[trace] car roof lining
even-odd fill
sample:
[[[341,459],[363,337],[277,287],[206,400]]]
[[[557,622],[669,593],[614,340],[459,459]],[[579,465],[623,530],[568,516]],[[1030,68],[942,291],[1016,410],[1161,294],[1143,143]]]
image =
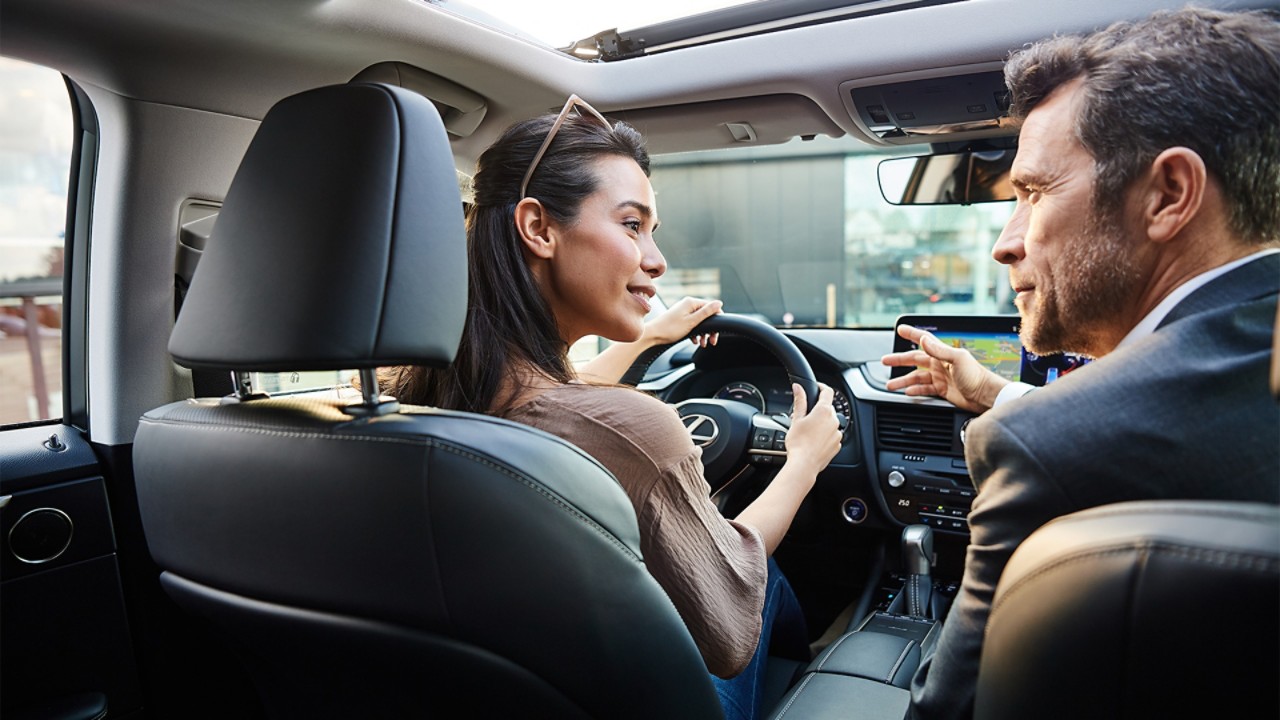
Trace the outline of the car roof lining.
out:
[[[5,0],[5,22],[0,28],[0,44],[5,54],[52,67],[83,83],[97,85],[127,97],[248,118],[260,118],[276,100],[304,89],[349,80],[371,65],[390,60],[419,68],[485,99],[488,110],[472,135],[453,140],[459,168],[467,169],[503,128],[518,120],[559,106],[571,91],[606,112],[644,112],[655,147],[688,146],[679,118],[697,121],[683,106],[746,98],[805,97],[846,135],[881,146],[847,111],[842,84],[915,71],[948,74],[953,67],[998,62],[1029,39],[1061,32],[1086,30],[1113,20],[1117,14],[1114,0],[1081,0],[1071,3],[1033,3],[1022,0],[983,0],[927,7],[751,36],[613,63],[585,63],[528,40],[475,23],[426,3],[398,1],[370,5],[366,0],[283,0],[271,3],[235,0],[211,4],[197,0],[136,4],[107,0]],[[1168,5],[1167,0],[1131,0],[1122,12],[1134,18]],[[955,32],[955,28],[982,28],[982,38]],[[799,128],[813,125],[808,107],[799,116]],[[1260,3],[1225,0],[1222,6],[1249,7]],[[812,47],[849,49],[813,54]]]

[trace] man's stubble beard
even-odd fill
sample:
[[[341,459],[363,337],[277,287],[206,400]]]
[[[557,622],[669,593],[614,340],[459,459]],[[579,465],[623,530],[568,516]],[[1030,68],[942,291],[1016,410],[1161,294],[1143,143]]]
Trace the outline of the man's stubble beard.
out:
[[[1021,338],[1023,345],[1032,352],[1042,355],[1066,352],[1095,357],[1111,349],[1102,346],[1103,328],[1112,321],[1116,313],[1133,301],[1138,289],[1139,271],[1133,255],[1132,243],[1126,239],[1119,212],[1100,212],[1094,202],[1083,236],[1070,243],[1057,260],[1047,285],[1037,279],[1034,311],[1023,315]]]

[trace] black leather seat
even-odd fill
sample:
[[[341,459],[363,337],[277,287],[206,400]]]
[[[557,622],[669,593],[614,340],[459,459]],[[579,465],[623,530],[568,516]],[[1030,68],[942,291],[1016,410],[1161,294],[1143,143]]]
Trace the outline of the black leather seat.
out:
[[[975,706],[977,720],[1028,718],[1208,718],[1280,716],[1280,507],[1243,502],[1153,501],[1122,503],[1079,512],[1047,523],[1017,549],[1000,580],[986,633]]]
[[[189,400],[160,407],[142,417],[133,450],[143,528],[166,590],[180,605],[210,620],[239,651],[272,717],[325,718],[428,716],[586,718],[716,718],[722,715],[703,662],[675,609],[642,564],[634,509],[613,477],[582,451],[538,430],[483,416],[379,403],[374,392],[353,407],[348,400],[253,395],[245,389],[238,397]],[[360,370],[401,363],[444,364],[452,360],[464,321],[466,269],[461,201],[448,141],[433,104],[418,95],[379,84],[353,84],[310,91],[281,101],[265,118],[237,173],[171,339],[170,351],[186,367],[229,371]]]

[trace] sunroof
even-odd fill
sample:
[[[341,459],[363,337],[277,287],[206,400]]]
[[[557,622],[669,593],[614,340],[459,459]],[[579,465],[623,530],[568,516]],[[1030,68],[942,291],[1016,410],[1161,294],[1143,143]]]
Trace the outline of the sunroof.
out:
[[[566,48],[583,38],[591,37],[603,31],[639,28],[733,6],[746,5],[775,4],[777,0],[651,0],[623,3],[581,0],[449,0],[436,3],[482,22],[488,19],[496,20],[501,29],[514,30],[520,35],[537,40],[553,48]],[[458,6],[470,6],[490,18],[476,17]]]
[[[585,60],[613,61],[800,26],[964,0],[695,0],[648,0],[644,2],[612,3],[589,0],[425,0],[514,35],[529,38]]]

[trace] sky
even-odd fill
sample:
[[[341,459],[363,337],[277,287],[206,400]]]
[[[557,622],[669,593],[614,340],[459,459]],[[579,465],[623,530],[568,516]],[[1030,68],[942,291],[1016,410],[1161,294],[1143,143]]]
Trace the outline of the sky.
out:
[[[54,71],[0,57],[0,281],[18,277],[43,275],[51,248],[61,245],[60,233],[65,223],[65,200],[72,139],[72,120],[67,92],[61,76]]]
[[[625,30],[734,5],[747,4],[749,0],[631,0],[627,2],[605,2],[601,0],[543,0],[537,3],[526,0],[459,0],[463,3],[479,9],[545,42],[552,47],[565,47],[575,41],[609,29]]]

